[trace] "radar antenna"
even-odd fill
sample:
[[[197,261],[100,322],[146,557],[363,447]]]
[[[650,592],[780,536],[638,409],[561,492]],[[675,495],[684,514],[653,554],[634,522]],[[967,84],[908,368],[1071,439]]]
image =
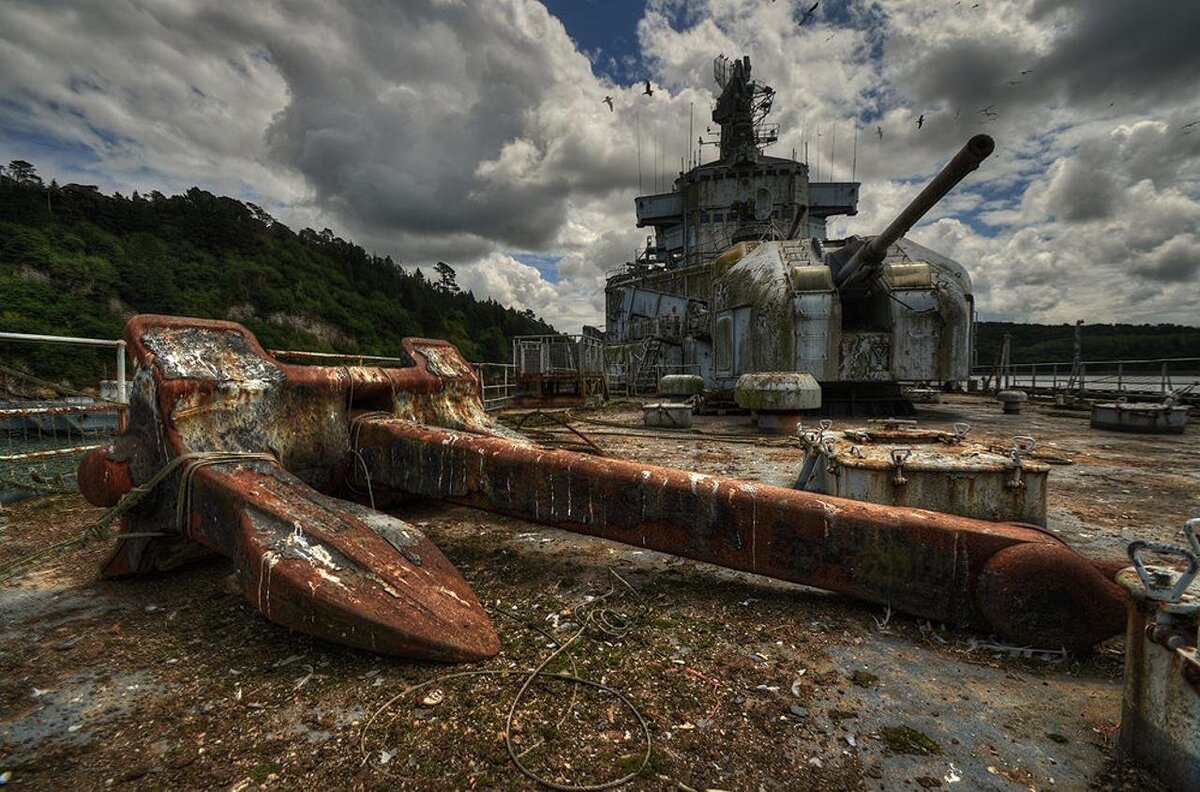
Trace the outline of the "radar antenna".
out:
[[[712,114],[713,120],[721,126],[720,160],[729,163],[756,160],[763,150],[778,139],[778,125],[765,122],[774,102],[775,90],[769,86],[750,79],[751,68],[749,56],[734,61],[721,54],[714,61],[714,78],[722,90]]]

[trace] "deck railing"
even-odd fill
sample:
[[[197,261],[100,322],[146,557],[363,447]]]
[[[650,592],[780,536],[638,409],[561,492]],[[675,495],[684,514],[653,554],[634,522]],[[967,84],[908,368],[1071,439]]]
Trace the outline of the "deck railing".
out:
[[[0,332],[0,343],[33,345],[52,344],[73,347],[105,347],[115,350],[115,381],[105,381],[105,372],[97,370],[94,381],[99,387],[98,397],[54,383],[0,362],[8,393],[0,397],[0,504],[37,495],[71,492],[77,489],[75,471],[85,453],[108,442],[124,425],[127,397],[126,372],[126,343],[121,340]]]
[[[1126,359],[1082,361],[1077,364],[1071,361],[1036,362],[1011,364],[1006,371],[997,371],[995,367],[977,366],[972,376],[982,382],[984,389],[1005,388],[1020,388],[1035,392],[1073,392],[1083,395],[1096,395],[1163,396],[1177,389],[1200,382],[1200,357],[1181,357],[1175,358]]]

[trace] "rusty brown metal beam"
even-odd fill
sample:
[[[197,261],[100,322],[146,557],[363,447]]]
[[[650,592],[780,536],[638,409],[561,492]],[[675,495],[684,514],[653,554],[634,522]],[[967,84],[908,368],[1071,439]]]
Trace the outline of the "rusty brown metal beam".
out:
[[[1052,535],[1032,526],[993,523],[915,509],[886,507],[749,482],[514,443],[498,438],[448,430],[391,418],[362,418],[356,442],[375,486],[460,503],[582,533],[887,604],[915,616],[961,625],[995,629],[1011,640],[1041,646],[1086,647],[1123,630],[1125,594],[1111,579]]]

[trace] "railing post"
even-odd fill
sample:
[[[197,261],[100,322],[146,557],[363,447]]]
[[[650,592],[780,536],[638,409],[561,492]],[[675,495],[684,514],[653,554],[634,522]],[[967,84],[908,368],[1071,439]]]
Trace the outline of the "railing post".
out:
[[[1037,391],[1037,364],[1031,364],[1031,382],[1030,387],[1031,395],[1035,395]]]
[[[1164,359],[1161,365],[1161,393],[1165,396],[1168,391],[1169,380],[1168,369],[1168,362]]]
[[[120,404],[127,404],[126,381],[126,342],[123,340],[118,340],[116,347],[116,359],[117,399]]]
[[[1123,391],[1123,362],[1118,362],[1117,372],[1117,376],[1118,394],[1121,394]]]

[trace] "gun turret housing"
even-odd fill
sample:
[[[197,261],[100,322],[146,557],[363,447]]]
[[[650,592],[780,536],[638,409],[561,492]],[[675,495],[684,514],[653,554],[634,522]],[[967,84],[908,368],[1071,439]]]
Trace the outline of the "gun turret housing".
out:
[[[719,141],[700,137],[700,145],[719,145],[719,156],[680,174],[671,191],[636,197],[638,227],[655,229],[645,253],[610,277],[606,284],[606,364],[612,378],[634,392],[657,380],[656,371],[685,371],[703,381],[707,392],[717,397],[732,395],[745,374],[811,375],[821,387],[821,411],[896,416],[916,410],[900,389],[906,383],[954,387],[970,375],[974,302],[970,274],[960,264],[903,236],[940,200],[994,151],[994,139],[982,134],[971,137],[917,196],[876,236],[830,239],[828,218],[857,214],[860,183],[813,179],[807,161],[769,155],[765,149],[778,138],[777,126],[766,122],[776,94],[770,86],[752,79],[749,60],[719,57],[713,67],[720,95],[712,117],[720,132]]]
[[[994,140],[987,134],[978,134],[969,139],[953,158],[880,234],[859,245],[851,257],[834,275],[836,287],[843,292],[865,287],[878,273],[889,248],[903,236],[952,189],[994,151]]]

